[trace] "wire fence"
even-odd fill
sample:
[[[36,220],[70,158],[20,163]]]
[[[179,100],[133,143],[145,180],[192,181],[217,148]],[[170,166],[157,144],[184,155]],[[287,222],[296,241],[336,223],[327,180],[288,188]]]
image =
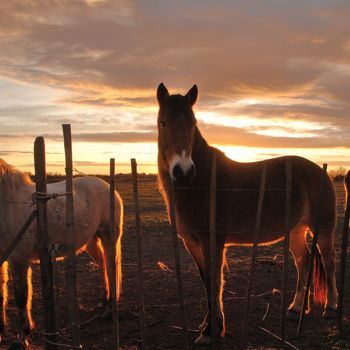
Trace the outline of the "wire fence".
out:
[[[192,276],[198,272],[193,264],[192,267],[177,266],[176,261],[172,263],[168,262],[157,261],[157,264],[152,264],[141,262],[141,276],[139,272],[139,278],[148,274],[164,276],[164,274],[168,274],[174,277],[177,276],[177,283],[179,283],[178,269],[181,269],[180,281],[187,275]],[[50,332],[45,329],[41,331],[45,345],[61,348],[67,348],[76,349],[81,348],[81,345],[72,345],[72,337],[67,337],[61,333],[67,331],[67,329],[61,329],[60,331]],[[28,205],[30,209],[38,200],[43,200],[47,201],[56,199],[61,196],[74,195],[75,192],[53,193],[40,192],[36,191],[30,201],[20,201],[0,200],[1,203],[12,205]],[[139,305],[130,308],[141,313],[154,308],[178,308],[181,301],[170,303],[145,302],[144,290],[139,295],[140,300]],[[247,228],[234,230],[221,229],[219,224],[215,229],[215,234],[218,236],[253,234],[255,228],[253,219]],[[257,198],[262,189],[256,188],[223,188],[217,187],[215,191],[220,195],[220,193],[244,194],[249,193],[255,193]],[[261,264],[267,264],[273,266],[279,273],[284,266],[282,259],[267,258],[263,260],[257,256],[254,259],[255,266]],[[271,288],[268,290],[254,294],[250,294],[251,300],[275,296],[282,297],[283,290],[276,288]],[[225,295],[230,295],[223,298],[223,302],[234,301],[243,301],[247,300],[247,296],[239,295],[234,291],[224,288]],[[301,196],[319,196],[333,193],[330,191],[310,191],[312,192],[290,190],[290,194]],[[283,222],[280,227],[270,228],[260,227],[260,236],[263,234],[269,235],[276,232],[283,233],[286,229]],[[193,306],[198,304],[198,299],[194,299],[190,300],[189,294],[183,291],[183,307]],[[211,187],[192,188],[186,187],[177,187],[177,191],[206,191],[210,193]],[[284,336],[280,337],[273,332],[265,329],[263,330],[288,346],[296,348],[294,345],[287,342]],[[284,195],[287,188],[277,188],[265,187],[264,191],[268,194],[279,192]],[[169,240],[168,246],[157,248],[162,250],[162,255],[166,255],[179,248],[174,248]],[[191,230],[187,230],[186,234],[194,235],[199,234],[210,234],[211,230],[209,229]],[[228,259],[226,266],[226,280],[235,277],[230,271],[229,264],[233,264],[233,260]],[[136,262],[129,262],[123,263],[123,268],[140,268],[140,261]],[[100,317],[96,315],[80,323],[80,327],[84,327]],[[143,223],[142,207],[141,206],[140,227],[140,234],[143,235],[143,230],[148,225]],[[147,326],[145,316],[140,318],[140,328],[142,333]],[[191,331],[200,332],[189,328],[186,324],[181,327],[175,326],[174,327],[186,332]],[[267,303],[266,309],[262,318],[262,322],[266,319],[269,313],[270,304]],[[142,348],[147,348],[147,340],[145,334],[142,337]],[[317,227],[317,233],[329,231],[329,227],[325,228]],[[14,238],[12,234],[4,234],[1,238],[8,239]],[[294,294],[294,290],[285,290],[284,292],[288,295]],[[189,334],[185,334],[184,346],[188,346],[187,338]],[[248,284],[249,279],[249,270],[244,283]],[[33,238],[24,236],[22,239],[27,240]],[[184,309],[180,312],[185,312],[187,317],[189,316],[187,311]],[[246,261],[250,260],[249,256],[245,256]],[[106,231],[110,232],[110,229],[99,229]],[[8,276],[8,272],[0,272]],[[180,285],[178,295],[182,288]],[[348,219],[345,214],[345,220],[350,220]],[[143,283],[148,283],[147,279]],[[86,175],[79,172],[80,175]],[[283,235],[279,237],[283,239]],[[138,248],[142,249],[142,245]],[[205,300],[200,301],[205,303]]]

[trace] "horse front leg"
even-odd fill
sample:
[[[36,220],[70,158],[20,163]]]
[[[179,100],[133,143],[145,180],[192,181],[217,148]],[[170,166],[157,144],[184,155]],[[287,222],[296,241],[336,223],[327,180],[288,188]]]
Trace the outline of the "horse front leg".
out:
[[[8,295],[7,285],[8,281],[8,274],[7,263],[5,263],[1,266],[0,271],[0,343],[1,341],[1,334],[3,331],[7,323],[6,312],[7,303]]]
[[[34,322],[32,321],[31,312],[32,291],[31,274],[31,269],[28,262],[10,261],[10,272],[13,279],[14,290],[15,300],[18,310],[19,314],[19,335],[20,339],[25,338],[30,332],[34,327]]]
[[[107,312],[108,308],[109,298],[109,282],[107,274],[106,265],[106,260],[104,248],[101,241],[97,234],[95,236],[87,246],[86,250],[92,259],[93,259],[94,263],[98,265],[101,276],[102,288],[102,296],[100,305],[103,309],[103,313]]]
[[[206,284],[204,260],[200,243],[197,241],[191,240],[184,240],[184,244],[186,248],[192,257],[195,263],[200,274],[201,279],[204,287]],[[202,322],[198,327],[199,331],[203,329],[207,326],[208,318],[209,313],[207,312]]]
[[[216,261],[216,267],[215,280],[213,281],[216,285],[217,295],[213,296],[211,294],[211,286],[210,255],[210,250],[209,245],[203,245],[202,247],[204,267],[204,276],[206,292],[207,296],[208,312],[205,322],[203,322],[203,327],[201,330],[201,334],[196,340],[196,344],[207,344],[211,343],[213,336],[217,337],[221,336],[222,338],[225,334],[225,320],[224,315],[222,298],[223,286],[223,270],[225,262],[226,249],[225,249],[223,244],[217,244]],[[217,323],[218,321],[217,329],[218,333],[214,335],[211,332],[211,305],[212,297],[215,297],[217,298]]]
[[[300,312],[302,308],[304,292],[307,280],[308,270],[310,255],[306,241],[305,236],[306,231],[304,227],[293,230],[291,233],[290,240],[290,249],[293,255],[294,260],[295,264],[298,274],[297,281],[296,290],[293,301],[290,305],[288,309],[287,315],[288,319],[293,320],[298,320]],[[309,296],[308,294],[307,299],[307,306],[306,313],[309,313],[311,310]]]
[[[110,235],[110,231],[108,229],[101,231],[100,236],[104,255],[105,269],[104,267],[106,290],[107,288],[107,308],[104,317],[111,318],[112,314],[112,292],[114,288],[115,297],[118,301],[117,292],[117,275],[116,254],[118,253],[114,249],[112,255],[112,248],[111,250],[112,245],[116,245],[116,242],[111,239]]]

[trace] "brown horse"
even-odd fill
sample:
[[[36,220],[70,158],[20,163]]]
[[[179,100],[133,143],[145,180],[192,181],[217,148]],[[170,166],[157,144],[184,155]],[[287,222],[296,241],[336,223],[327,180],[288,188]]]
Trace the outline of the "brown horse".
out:
[[[209,312],[211,299],[210,290],[209,201],[210,171],[212,156],[215,155],[217,160],[217,212],[216,216],[217,262],[218,306],[218,327],[221,337],[225,332],[225,326],[222,299],[223,273],[226,247],[232,245],[252,245],[260,180],[263,167],[267,167],[266,189],[262,214],[259,244],[269,244],[282,240],[285,222],[285,202],[286,182],[285,167],[286,157],[283,157],[250,163],[240,163],[231,160],[218,150],[208,145],[198,129],[192,108],[197,99],[198,91],[195,84],[186,95],[170,95],[164,84],[160,84],[157,91],[157,97],[159,104],[158,127],[158,160],[159,182],[167,206],[169,201],[169,188],[174,184],[174,200],[177,229],[187,249],[196,263],[206,290]],[[309,252],[306,240],[307,232],[312,233],[317,228],[319,232],[317,261],[315,265],[314,302],[318,300],[325,304],[324,317],[334,316],[337,306],[337,293],[335,277],[335,254],[333,246],[333,235],[336,223],[336,202],[334,186],[331,180],[327,175],[321,210],[318,214],[319,198],[322,170],[319,166],[304,158],[291,156],[292,176],[290,249],[293,255],[298,273],[298,279],[294,298],[287,313],[291,317],[301,310],[303,293],[307,278]],[[211,341],[211,330],[209,313],[200,326],[201,336],[195,341],[199,343],[207,343]],[[308,312],[311,309],[308,301]]]

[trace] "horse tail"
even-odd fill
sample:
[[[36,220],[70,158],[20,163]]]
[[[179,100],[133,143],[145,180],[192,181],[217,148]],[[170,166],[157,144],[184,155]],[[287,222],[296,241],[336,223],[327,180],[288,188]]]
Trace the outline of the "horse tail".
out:
[[[116,286],[117,300],[119,300],[122,292],[122,239],[123,231],[124,209],[123,204],[121,199],[118,195],[119,199],[120,207],[119,228],[118,234],[119,232],[119,234],[116,241]]]
[[[345,204],[347,202],[349,194],[350,188],[350,170],[348,170],[344,178],[344,187],[346,196],[345,200]]]
[[[313,300],[316,305],[324,305],[326,301],[327,294],[326,281],[326,276],[324,267],[322,261],[320,252],[318,246],[315,253],[314,262],[314,276],[313,274],[314,287]]]
[[[116,284],[117,300],[119,300],[122,290],[122,258],[121,241],[121,237],[119,237],[117,241],[116,248]]]

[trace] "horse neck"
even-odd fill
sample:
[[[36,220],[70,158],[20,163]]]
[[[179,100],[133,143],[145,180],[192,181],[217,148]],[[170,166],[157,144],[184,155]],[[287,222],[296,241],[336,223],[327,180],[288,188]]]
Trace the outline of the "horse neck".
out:
[[[0,176],[0,202],[4,202],[6,206],[6,202],[21,202],[29,200],[31,195],[34,190],[34,185],[29,179],[29,181],[20,173],[12,174],[13,178],[6,177],[4,176]]]
[[[196,127],[194,135],[194,142],[192,154],[192,159],[196,167],[196,175],[191,184],[194,187],[198,186],[202,186],[210,181],[210,172],[211,158],[213,150],[208,144],[201,134],[197,127]]]

